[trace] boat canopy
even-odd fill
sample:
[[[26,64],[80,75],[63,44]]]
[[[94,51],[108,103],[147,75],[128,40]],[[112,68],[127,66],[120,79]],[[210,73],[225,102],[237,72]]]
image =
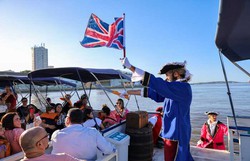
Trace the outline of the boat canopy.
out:
[[[0,75],[0,87],[5,87],[7,85],[12,85],[13,83],[20,84],[31,84],[31,80],[26,76],[22,76],[6,75]],[[76,84],[68,81],[57,78],[49,77],[43,77],[38,78],[35,78],[32,80],[35,85],[41,86],[45,86],[61,84],[68,85],[74,87],[76,87]]]
[[[48,85],[54,85],[61,84],[70,86],[74,87],[78,86],[76,84],[68,81],[57,78],[51,77],[45,77],[41,78],[35,78],[31,80],[33,81],[35,85],[41,85],[39,86]]]
[[[224,64],[222,58],[222,53],[226,57],[237,67],[250,77],[250,73],[239,65],[238,64],[239,61],[248,60],[250,59],[250,4],[250,0],[221,0],[220,6],[219,17],[216,36],[215,43],[220,52],[219,53],[220,59],[225,80],[227,87],[227,94],[228,94],[234,121],[237,131],[238,135],[239,135],[235,112],[228,81]]]
[[[221,0],[220,7],[218,24],[216,38],[215,42],[217,47],[223,55],[227,57],[231,62],[235,62],[250,59],[250,1],[248,0]]]
[[[122,73],[121,71],[112,69],[96,69],[90,68],[70,67],[65,67],[63,68],[53,68],[37,70],[29,73],[28,76],[31,80],[38,77],[61,77],[76,80],[84,82],[84,83],[89,82],[94,82],[98,80],[102,80],[119,79],[125,79],[130,80],[130,77]]]

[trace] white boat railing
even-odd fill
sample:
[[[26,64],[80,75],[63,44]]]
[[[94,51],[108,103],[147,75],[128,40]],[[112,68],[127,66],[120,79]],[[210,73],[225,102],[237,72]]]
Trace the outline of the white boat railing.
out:
[[[250,148],[250,135],[248,134],[240,134],[239,140],[240,148],[240,160],[243,161],[249,161],[250,159],[249,146]]]
[[[235,127],[234,119],[232,116],[228,116],[227,119],[227,123],[229,131],[228,132],[228,145],[230,153],[230,161],[234,161],[234,156],[238,154],[239,156],[240,161],[249,161],[250,159],[249,146],[250,148],[250,117],[248,116],[236,116],[237,124],[239,135],[238,134],[236,130],[236,125]]]
[[[24,153],[23,152],[19,152],[19,153],[14,154],[4,158],[0,159],[0,161],[19,161],[24,157]]]
[[[98,157],[96,161],[117,161],[118,159],[118,153],[117,151],[108,155],[104,155],[102,154],[98,155]],[[20,153],[17,153],[8,157],[6,157],[2,159],[0,159],[0,161],[19,161],[24,157],[24,153],[22,152],[18,152]],[[48,151],[51,151],[51,147],[52,148],[51,146]]]

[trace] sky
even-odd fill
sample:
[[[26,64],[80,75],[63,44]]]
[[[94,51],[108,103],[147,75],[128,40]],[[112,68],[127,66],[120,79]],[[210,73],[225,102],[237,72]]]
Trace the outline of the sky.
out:
[[[68,0],[0,0],[0,52],[1,58],[0,71],[8,70],[12,70],[17,72],[25,70],[31,70],[31,48],[35,46],[40,46],[43,42],[48,50],[49,65],[56,67],[110,68],[128,71],[122,67],[119,59],[123,57],[123,51],[111,48],[104,47],[96,48],[83,48],[79,42],[83,39],[85,30],[91,13],[95,14],[103,21],[109,24],[114,23],[114,17],[121,17],[125,12],[125,34],[126,54],[131,64],[142,69],[158,76],[158,73],[162,66],[169,62],[182,61],[187,60],[187,68],[193,75],[191,82],[195,83],[199,82],[220,81],[224,81],[224,77],[221,66],[218,51],[215,44],[216,29],[218,20],[219,4],[219,0],[154,0],[107,0],[103,1],[91,0],[76,0],[72,1]],[[224,57],[223,58],[227,72],[228,80],[232,81],[249,82],[249,77],[242,72]],[[247,69],[250,69],[250,62],[238,63]]]

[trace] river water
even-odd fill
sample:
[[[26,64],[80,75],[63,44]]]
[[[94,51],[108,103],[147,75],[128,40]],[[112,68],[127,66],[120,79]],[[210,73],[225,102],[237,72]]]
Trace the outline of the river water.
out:
[[[203,113],[210,110],[218,111],[220,114],[218,117],[219,120],[226,124],[226,118],[228,115],[232,116],[232,112],[227,91],[226,85],[221,83],[216,84],[195,84],[191,85],[193,93],[193,98],[191,106],[191,113],[192,135],[191,144],[194,146],[199,139],[200,130],[202,125],[207,119],[207,116]],[[250,83],[230,83],[230,89],[234,107],[236,115],[250,116],[250,98],[249,100],[250,92]],[[88,91],[87,89],[87,93],[91,92],[90,93],[90,100],[91,106],[95,109],[101,109],[102,104],[107,104],[113,111],[113,107],[110,99],[114,104],[119,97],[113,94],[108,93],[110,100],[102,90],[94,90]],[[127,104],[127,108],[131,111],[138,110],[138,106],[142,110],[151,111],[155,111],[156,108],[163,105],[163,103],[157,103],[148,98],[145,98],[138,96],[137,97],[131,96],[130,100],[124,102]],[[59,103],[63,102],[58,98],[61,96],[59,92],[49,92],[48,95],[52,100],[53,103]],[[74,94],[72,98],[72,103],[78,100],[77,94]],[[79,95],[83,94],[83,91],[79,91]],[[116,89],[114,90],[122,91],[122,89]],[[33,99],[36,105],[36,100],[34,97]],[[136,99],[138,103],[137,107]]]

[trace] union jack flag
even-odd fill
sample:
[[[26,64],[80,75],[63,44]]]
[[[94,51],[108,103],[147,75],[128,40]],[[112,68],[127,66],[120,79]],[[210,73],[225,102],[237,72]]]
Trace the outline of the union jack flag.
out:
[[[122,49],[124,48],[124,44],[123,37],[124,39],[124,34],[123,17],[117,18],[115,18],[115,22],[110,25],[104,22],[94,14],[91,14],[85,33],[84,39],[80,42],[83,47],[89,48],[100,47],[104,46],[113,48],[118,49]]]

